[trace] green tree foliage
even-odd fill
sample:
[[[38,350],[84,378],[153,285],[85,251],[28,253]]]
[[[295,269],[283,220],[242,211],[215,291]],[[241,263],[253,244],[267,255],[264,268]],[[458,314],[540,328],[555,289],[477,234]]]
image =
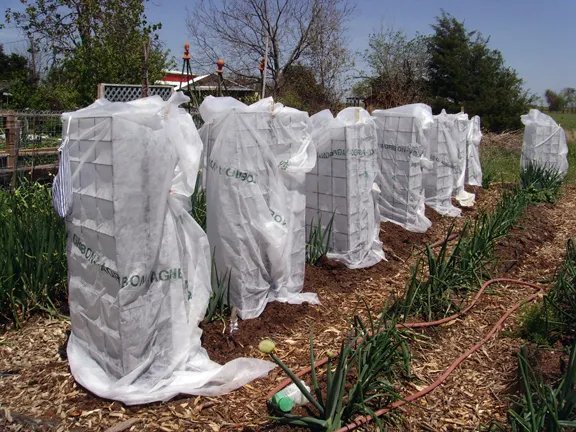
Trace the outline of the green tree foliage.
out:
[[[295,64],[286,69],[283,78],[285,81],[281,84],[278,96],[278,101],[288,106],[306,111],[312,114],[327,108],[332,108],[337,112],[339,107],[333,106],[333,100],[330,93],[322,84],[318,82],[311,67],[299,64]]]
[[[403,32],[388,29],[369,35],[369,48],[363,53],[363,59],[370,68],[369,75],[354,86],[353,91],[354,95],[366,98],[374,108],[388,108],[421,101],[423,99],[425,87],[426,65],[428,57],[427,51],[426,38],[420,35],[410,40]]]
[[[15,53],[7,54],[4,51],[3,45],[0,44],[0,81],[9,81],[28,76],[30,72],[28,66],[28,61],[25,57]]]
[[[566,105],[567,107],[572,108],[576,108],[576,89],[568,87],[563,89],[560,94],[565,99]]]
[[[14,53],[8,54],[5,53],[2,45],[0,45],[0,91],[10,96],[2,96],[2,100],[3,107],[18,107],[21,99],[21,96],[25,94],[27,89],[34,88],[36,82],[34,73],[29,66],[27,57]]]
[[[545,93],[545,98],[549,108],[549,111],[556,112],[561,111],[565,108],[566,100],[564,96],[553,91],[548,88]]]
[[[450,15],[443,12],[433,27],[434,33],[428,40],[429,61],[428,66],[428,91],[431,105],[436,112],[444,108],[450,112],[456,112],[463,108],[469,115],[481,115],[483,126],[492,131],[521,128],[520,115],[526,112],[532,99],[522,87],[522,81],[513,69],[506,67],[501,52],[488,48],[488,40],[476,31],[468,32],[463,24]]]
[[[49,105],[60,105],[60,108],[73,108],[91,103],[95,98],[97,84],[102,82],[136,84],[142,83],[146,71],[150,81],[160,78],[167,61],[167,54],[162,48],[158,40],[156,32],[159,28],[159,24],[149,24],[144,13],[144,0],[22,0],[24,10],[5,10],[6,21],[15,23],[26,35],[37,50],[50,53],[46,68],[44,81],[42,85],[44,93],[54,92],[63,96]],[[145,46],[149,46],[147,58],[144,56]]]

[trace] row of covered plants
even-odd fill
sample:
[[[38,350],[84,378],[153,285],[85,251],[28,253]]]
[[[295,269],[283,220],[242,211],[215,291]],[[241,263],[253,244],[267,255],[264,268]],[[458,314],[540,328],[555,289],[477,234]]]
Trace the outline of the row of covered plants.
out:
[[[546,168],[530,167],[521,174],[521,185],[504,193],[493,212],[484,213],[461,229],[452,243],[447,240],[454,237],[451,230],[437,252],[427,247],[423,256],[413,267],[404,297],[397,299],[377,316],[355,317],[348,335],[342,343],[340,351],[327,359],[320,373],[311,373],[311,390],[302,389],[309,404],[302,412],[274,412],[280,421],[322,430],[335,430],[360,415],[373,415],[376,409],[402,399],[397,384],[410,378],[410,354],[408,341],[418,335],[400,324],[412,319],[430,320],[444,317],[458,311],[470,293],[479,287],[481,281],[490,277],[496,244],[520,218],[526,206],[536,202],[554,202],[559,193],[562,179]],[[50,186],[39,183],[22,182],[14,191],[0,190],[0,217],[5,227],[0,233],[0,321],[20,323],[36,309],[56,313],[66,301],[65,229],[63,222],[52,210]],[[544,383],[529,364],[523,350],[519,356],[519,371],[524,391],[510,411],[510,425],[515,430],[529,431],[544,430],[559,431],[574,424],[576,365],[575,354],[573,349],[567,360],[565,373],[554,383]],[[576,337],[576,243],[569,240],[565,260],[558,272],[552,289],[547,293],[542,302],[527,313],[523,326],[523,336],[541,343],[561,343],[567,352]],[[227,275],[213,274],[214,296],[207,314],[208,319],[222,318],[230,312],[225,308],[228,284]],[[318,228],[308,245],[309,261],[316,261],[329,242],[330,232]],[[312,340],[310,346],[310,363],[316,363]],[[385,420],[398,419],[397,413],[391,412]],[[292,372],[282,364],[289,377]],[[271,351],[274,360],[280,362]]]

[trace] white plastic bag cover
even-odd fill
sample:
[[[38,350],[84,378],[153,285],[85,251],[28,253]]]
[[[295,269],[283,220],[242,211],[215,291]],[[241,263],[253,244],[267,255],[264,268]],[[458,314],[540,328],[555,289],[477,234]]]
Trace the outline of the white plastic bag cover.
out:
[[[471,118],[469,124],[467,138],[467,158],[465,183],[474,186],[482,186],[482,169],[480,159],[480,152],[479,147],[481,142],[482,134],[480,124],[480,117],[476,115]]]
[[[565,133],[562,127],[555,122],[553,118],[543,113],[536,109],[531,109],[527,115],[521,115],[521,121],[525,126],[521,159],[521,168],[524,169],[533,164],[554,168],[561,174],[566,175],[568,168],[568,163],[567,158],[568,150]]]
[[[376,132],[374,122],[367,111],[363,109],[350,107],[343,110],[334,118],[329,110],[321,111],[310,118],[312,126],[312,136],[317,148],[318,157],[316,167],[306,175],[306,186],[307,200],[306,222],[308,231],[320,222],[324,229],[333,217],[329,258],[341,262],[349,268],[363,268],[372,266],[385,258],[379,237],[380,227],[380,216],[377,204],[378,190],[373,187],[378,170]]]
[[[268,302],[277,301],[292,303],[319,303],[315,293],[303,293],[305,258],[305,174],[315,165],[316,153],[309,133],[308,114],[273,102],[271,97],[248,106],[231,98],[217,98],[209,96],[203,102],[199,108],[206,124],[200,129],[207,148],[206,186],[207,202],[207,231],[213,256],[220,275],[230,275],[230,299],[242,319],[254,318],[260,315]]]
[[[62,116],[71,123],[68,138],[73,197],[72,212],[67,218],[69,295],[72,330],[67,349],[71,371],[77,382],[98,396],[123,402],[129,405],[168,400],[180,393],[200,395],[221,395],[265,374],[274,367],[272,363],[256,359],[238,358],[222,366],[210,360],[205,350],[201,347],[199,322],[203,319],[211,292],[210,281],[210,254],[207,237],[187,211],[199,164],[202,145],[191,117],[177,106],[188,99],[178,92],[167,103],[157,96],[128,103],[113,103],[101,100],[87,108]]]
[[[466,157],[465,140],[464,147],[459,142],[459,134],[458,117],[454,115],[448,115],[443,111],[438,115],[434,116],[434,124],[425,131],[427,144],[425,156],[427,160],[423,169],[423,181],[425,193],[425,203],[442,215],[456,217],[461,215],[461,210],[452,204],[452,197],[455,190],[455,185]]]
[[[467,156],[467,148],[468,144],[467,139],[470,125],[470,121],[466,113],[448,114],[443,109],[441,114],[452,120],[451,127],[451,131],[454,142],[457,147],[457,157],[454,169],[454,192],[455,196],[459,195],[464,189],[466,172]]]
[[[448,114],[443,109],[441,115],[454,121],[451,123],[450,132],[452,135],[452,141],[457,145],[458,153],[458,157],[455,162],[453,174],[454,176],[454,186],[453,195],[461,207],[472,207],[475,202],[475,194],[465,191],[465,185],[468,149],[468,136],[471,123],[466,113]]]
[[[415,232],[424,232],[431,226],[431,222],[425,215],[424,193],[422,175],[426,142],[424,132],[434,123],[431,108],[424,104],[412,104],[385,110],[376,110],[372,113],[377,130],[379,171],[376,181],[381,191],[379,198],[379,209],[383,220],[392,222],[401,226],[407,230]]]

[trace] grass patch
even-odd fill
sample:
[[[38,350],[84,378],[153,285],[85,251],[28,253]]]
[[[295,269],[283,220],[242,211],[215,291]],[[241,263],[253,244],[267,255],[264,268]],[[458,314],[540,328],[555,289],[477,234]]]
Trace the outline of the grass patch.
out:
[[[567,174],[564,180],[567,183],[576,183],[576,141],[571,141],[573,142],[568,142],[568,163],[569,165]]]
[[[190,213],[195,220],[202,229],[206,232],[206,209],[207,203],[206,192],[204,188],[202,188],[201,181],[201,177],[199,174],[196,179],[195,188],[193,193],[191,196],[191,209]]]
[[[334,214],[333,214],[328,222],[324,227],[320,216],[316,222],[313,218],[311,221],[306,244],[306,262],[312,265],[318,265],[321,258],[329,252],[330,248],[332,232],[333,228]]]
[[[226,271],[223,275],[218,272],[213,253],[211,263],[211,285],[212,291],[203,321],[209,323],[218,320],[224,322],[227,317],[231,315],[230,296],[231,270]]]
[[[515,183],[519,180],[520,160],[521,150],[494,146],[480,146],[481,158],[481,163],[483,175],[483,187],[487,188],[492,181],[501,182]]]
[[[571,130],[576,128],[576,113],[547,112],[545,113],[549,115],[558,123],[565,129]]]
[[[559,197],[563,180],[563,176],[559,173],[555,167],[530,163],[526,168],[521,170],[520,175],[520,184],[524,192],[532,202],[543,202],[552,203],[556,202]]]

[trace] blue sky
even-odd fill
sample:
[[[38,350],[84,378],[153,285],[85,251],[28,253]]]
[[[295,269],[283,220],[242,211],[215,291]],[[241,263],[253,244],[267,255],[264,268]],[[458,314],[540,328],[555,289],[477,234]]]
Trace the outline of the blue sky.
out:
[[[570,0],[408,0],[357,0],[357,7],[349,22],[347,34],[350,50],[361,51],[367,47],[368,35],[384,26],[404,31],[408,36],[432,33],[431,25],[443,9],[465,23],[467,30],[478,30],[485,36],[490,36],[490,46],[501,51],[507,65],[513,67],[524,81],[525,87],[540,96],[548,88],[558,91],[565,87],[576,87],[576,0]],[[186,25],[186,10],[194,7],[195,0],[150,0],[147,4],[147,12],[150,22],[162,22],[163,28],[160,32],[160,38],[179,60],[183,44],[188,37]],[[7,51],[25,51],[25,44],[15,29],[0,30],[0,43],[4,44]],[[19,0],[0,0],[0,9],[2,13],[6,7],[20,8]]]

